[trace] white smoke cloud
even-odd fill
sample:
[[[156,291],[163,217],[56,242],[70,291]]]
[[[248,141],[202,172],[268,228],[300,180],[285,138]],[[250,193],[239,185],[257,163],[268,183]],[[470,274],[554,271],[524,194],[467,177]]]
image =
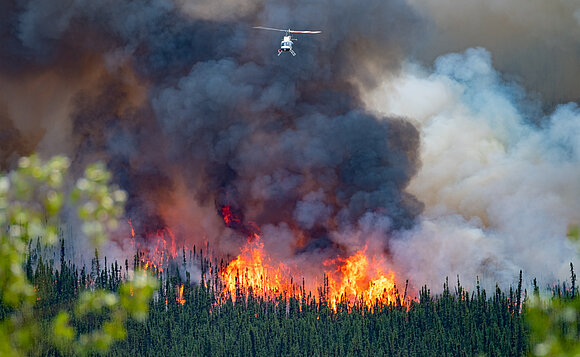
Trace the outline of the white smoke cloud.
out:
[[[425,203],[426,207],[419,226],[402,234],[391,246],[397,265],[418,284],[440,286],[445,277],[460,274],[466,284],[474,282],[477,275],[485,283],[511,284],[521,268],[529,279],[536,277],[546,284],[568,277],[569,261],[577,261],[577,249],[565,238],[569,226],[580,222],[580,112],[577,103],[562,104],[547,118],[530,117],[532,102],[526,101],[523,89],[502,79],[492,65],[491,54],[483,48],[471,48],[462,53],[454,53],[438,57],[431,72],[415,64],[408,64],[398,78],[366,94],[367,107],[385,114],[410,117],[421,131],[421,168],[408,187],[409,192]]]

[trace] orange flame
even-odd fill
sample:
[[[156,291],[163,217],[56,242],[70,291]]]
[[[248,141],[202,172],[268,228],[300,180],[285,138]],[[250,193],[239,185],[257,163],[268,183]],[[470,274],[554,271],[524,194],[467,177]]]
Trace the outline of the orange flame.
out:
[[[368,308],[372,308],[379,304],[396,304],[398,296],[396,289],[394,273],[390,270],[387,274],[380,268],[380,264],[369,264],[365,249],[356,252],[353,256],[345,259],[341,258],[325,261],[324,265],[332,268],[326,271],[328,278],[328,291],[324,292],[332,308],[336,310],[339,303],[346,303],[350,306],[359,303],[364,303]],[[283,295],[300,297],[300,290],[293,286],[288,269],[283,263],[279,263],[277,267],[271,264],[264,251],[260,236],[255,233],[255,240],[249,241],[235,260],[231,261],[222,272],[222,279],[224,283],[224,292],[231,294],[233,301],[240,296],[247,296],[250,287],[254,294],[268,298]]]
[[[131,231],[131,237],[134,238],[135,238],[135,233],[134,228],[130,219],[129,218],[128,223],[129,224]]]
[[[280,296],[301,298],[304,291],[293,283],[292,276],[302,276],[299,271],[290,270],[284,263],[272,263],[261,240],[259,227],[254,223],[242,224],[241,219],[235,216],[229,206],[224,206],[221,211],[225,224],[241,233],[246,234],[248,238],[239,255],[220,271],[222,285],[221,290],[221,298],[223,302],[229,295],[234,302],[239,298],[245,299],[251,294],[267,299],[272,299]],[[394,304],[400,301],[395,284],[395,274],[391,271],[383,271],[381,262],[368,254],[366,247],[346,258],[329,259],[323,262],[326,280],[325,291],[320,291],[320,299],[325,298],[334,310],[342,303],[352,306],[361,304],[371,309],[378,304]],[[163,267],[177,257],[176,240],[171,230],[165,228],[148,237],[147,247],[139,247],[141,264],[144,270],[151,269],[156,272],[163,272]],[[180,284],[176,301],[183,305],[186,301],[183,297],[184,285]],[[135,234],[130,220],[131,235]]]
[[[396,294],[394,273],[392,271],[385,273],[380,269],[380,264],[373,264],[374,269],[370,269],[365,246],[365,249],[357,251],[353,256],[345,259],[341,258],[325,261],[323,265],[332,266],[337,266],[336,270],[327,272],[328,278],[328,297],[332,307],[336,309],[337,304],[342,301],[352,304],[358,302],[362,302],[371,308],[378,303],[389,304],[395,303],[397,298]]]
[[[183,297],[184,285],[183,283],[182,283],[179,288],[178,297],[177,296],[176,301],[180,303],[182,305],[184,305],[186,301]]]
[[[128,223],[131,229],[131,241],[133,245],[140,253],[141,266],[145,270],[149,269],[149,268],[163,272],[163,266],[166,266],[169,261],[176,258],[178,254],[176,244],[176,238],[172,231],[166,227],[159,230],[147,237],[147,242],[135,242],[135,231],[130,219]]]
[[[287,268],[283,263],[279,263],[278,268],[271,265],[268,258],[264,254],[263,245],[258,234],[254,234],[254,239],[249,242],[235,260],[231,261],[228,265],[222,272],[222,279],[225,287],[224,292],[231,294],[234,301],[239,293],[246,296],[250,288],[253,294],[266,297],[272,297],[284,293],[288,293],[292,291],[292,285],[288,280]]]

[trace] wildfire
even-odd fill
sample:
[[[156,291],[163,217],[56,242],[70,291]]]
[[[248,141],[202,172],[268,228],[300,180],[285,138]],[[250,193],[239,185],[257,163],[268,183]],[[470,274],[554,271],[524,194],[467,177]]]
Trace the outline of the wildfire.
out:
[[[235,260],[231,261],[222,273],[222,279],[225,287],[224,291],[230,293],[234,302],[239,292],[243,294],[251,288],[254,295],[268,297],[278,295],[285,292],[288,293],[292,292],[292,285],[288,278],[287,269],[283,263],[279,263],[277,267],[273,266],[265,256],[262,243],[258,234],[254,234],[254,236],[242,250],[242,251]]]
[[[176,239],[172,231],[167,227],[158,230],[148,235],[146,241],[135,241],[135,231],[131,220],[127,220],[131,230],[131,241],[134,247],[139,253],[140,266],[145,270],[150,269],[163,272],[163,266],[166,266],[169,261],[177,257]]]
[[[326,274],[328,278],[328,285],[327,298],[335,311],[338,304],[344,302],[350,305],[362,302],[371,309],[379,303],[386,304],[394,304],[397,300],[394,272],[385,273],[379,268],[371,268],[365,250],[360,250],[352,256],[346,259],[341,258],[325,261],[324,265],[328,267]],[[292,285],[289,272],[286,266],[280,262],[276,267],[270,263],[263,249],[263,244],[257,234],[254,239],[245,246],[239,256],[229,264],[222,273],[222,277],[225,287],[225,291],[230,293],[234,302],[238,294],[246,292],[251,287],[254,294],[266,297],[278,296],[283,294],[287,296],[298,295],[298,291]]]
[[[230,295],[234,302],[240,298],[246,298],[251,294],[267,299],[283,296],[288,297],[292,296],[300,298],[305,291],[293,283],[292,276],[302,277],[302,273],[295,268],[291,269],[282,262],[272,262],[264,248],[259,227],[253,222],[244,222],[232,212],[231,206],[223,206],[220,211],[226,226],[246,235],[247,240],[239,255],[220,271],[222,302]],[[395,277],[392,271],[384,271],[379,261],[367,253],[366,246],[349,257],[324,260],[321,275],[325,275],[325,287],[320,292],[319,298],[325,298],[334,310],[342,303],[352,306],[356,304],[372,308],[379,304],[396,304],[399,297],[395,285]],[[156,232],[148,237],[146,247],[139,247],[141,267],[145,270],[150,269],[157,272],[163,272],[163,266],[177,257],[175,236],[166,228]],[[184,284],[178,287],[176,301],[183,305],[185,301],[183,296]],[[135,233],[130,221],[132,237]]]
[[[176,301],[180,303],[182,305],[184,305],[186,301],[183,297],[184,288],[184,284],[182,283],[179,288],[178,295],[176,299]]]
[[[161,266],[159,266],[153,262],[147,259],[142,259],[141,262],[143,269],[143,270],[147,270],[150,269],[153,271],[157,271],[161,273],[163,272],[163,267]]]
[[[131,231],[131,236],[134,240],[135,236],[135,232],[134,228],[130,219],[129,218],[128,223],[129,224]]]
[[[222,215],[226,226],[230,226],[233,224],[241,224],[241,219],[235,216],[231,210],[231,206],[227,205],[223,207],[222,206],[221,213]]]
[[[389,304],[395,303],[397,298],[396,294],[394,272],[385,273],[379,268],[369,269],[369,261],[366,255],[366,248],[358,251],[354,255],[346,259],[341,258],[325,261],[323,265],[330,266],[337,266],[334,270],[327,272],[328,278],[328,297],[331,304],[335,309],[339,302],[344,301],[351,304],[358,302],[362,302],[371,308],[378,303]],[[379,266],[377,263],[372,266]]]

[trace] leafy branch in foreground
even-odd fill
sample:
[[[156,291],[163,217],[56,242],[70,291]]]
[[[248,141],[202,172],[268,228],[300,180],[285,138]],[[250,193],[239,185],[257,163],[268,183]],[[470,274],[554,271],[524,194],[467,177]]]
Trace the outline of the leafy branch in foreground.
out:
[[[107,240],[107,231],[116,227],[121,216],[126,198],[125,192],[110,184],[111,175],[101,162],[87,166],[83,177],[77,180],[73,190],[67,190],[69,159],[58,155],[45,163],[35,155],[21,158],[16,169],[0,176],[0,298],[7,310],[0,315],[0,355],[7,356],[26,355],[29,351],[38,350],[36,344],[43,343],[55,344],[63,353],[84,354],[93,351],[103,351],[108,349],[114,341],[122,339],[126,336],[125,323],[129,317],[142,321],[147,315],[148,302],[156,286],[155,280],[144,274],[136,274],[133,280],[122,285],[117,293],[100,290],[85,291],[79,300],[75,309],[75,316],[81,317],[85,314],[102,311],[108,314],[109,318],[103,325],[86,334],[79,335],[69,323],[70,315],[66,312],[59,313],[53,322],[53,330],[48,339],[37,338],[42,332],[33,312],[36,296],[35,288],[28,279],[23,268],[25,262],[27,246],[31,238],[39,237],[44,245],[50,246],[56,244],[60,217],[64,207],[74,208],[82,222],[82,231],[97,248]]]
[[[570,262],[571,287],[553,290],[551,296],[542,296],[536,286],[534,293],[528,304],[527,320],[530,325],[532,353],[537,356],[578,356],[580,352],[580,301],[573,264]],[[577,244],[580,237],[580,230],[578,226],[574,226],[569,229],[568,238]]]

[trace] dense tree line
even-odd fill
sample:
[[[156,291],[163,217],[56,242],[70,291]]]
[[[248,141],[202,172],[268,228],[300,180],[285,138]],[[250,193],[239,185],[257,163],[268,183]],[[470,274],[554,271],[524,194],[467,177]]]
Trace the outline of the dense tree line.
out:
[[[219,290],[218,267],[200,253],[188,256],[203,268],[200,283],[192,283],[190,274],[185,272],[186,256],[184,251],[183,260],[162,271],[148,267],[158,277],[160,288],[151,303],[149,318],[145,323],[128,321],[126,340],[115,343],[109,353],[114,356],[141,355],[170,356],[196,355],[229,356],[300,356],[346,355],[375,356],[379,355],[400,356],[472,356],[480,354],[491,356],[515,356],[527,354],[529,350],[528,331],[523,319],[524,294],[520,285],[506,293],[497,288],[491,295],[479,287],[473,292],[465,291],[458,280],[454,287],[445,281],[442,294],[433,296],[427,286],[421,289],[418,299],[398,302],[390,305],[378,304],[371,309],[365,304],[341,302],[333,310],[325,297],[323,286],[315,296],[298,285],[294,293],[266,299],[255,295],[250,288],[239,286],[234,297]],[[139,253],[131,263],[108,262],[96,252],[90,268],[76,266],[65,259],[64,246],[61,245],[60,260],[42,258],[38,248],[30,248],[25,270],[38,291],[37,314],[47,324],[57,311],[70,309],[81,291],[98,287],[115,291],[132,270],[143,268]],[[80,334],[103,323],[103,317],[97,313],[72,322]],[[39,355],[57,355],[62,354],[47,343],[43,349],[34,352]],[[6,313],[1,306],[0,314]]]

